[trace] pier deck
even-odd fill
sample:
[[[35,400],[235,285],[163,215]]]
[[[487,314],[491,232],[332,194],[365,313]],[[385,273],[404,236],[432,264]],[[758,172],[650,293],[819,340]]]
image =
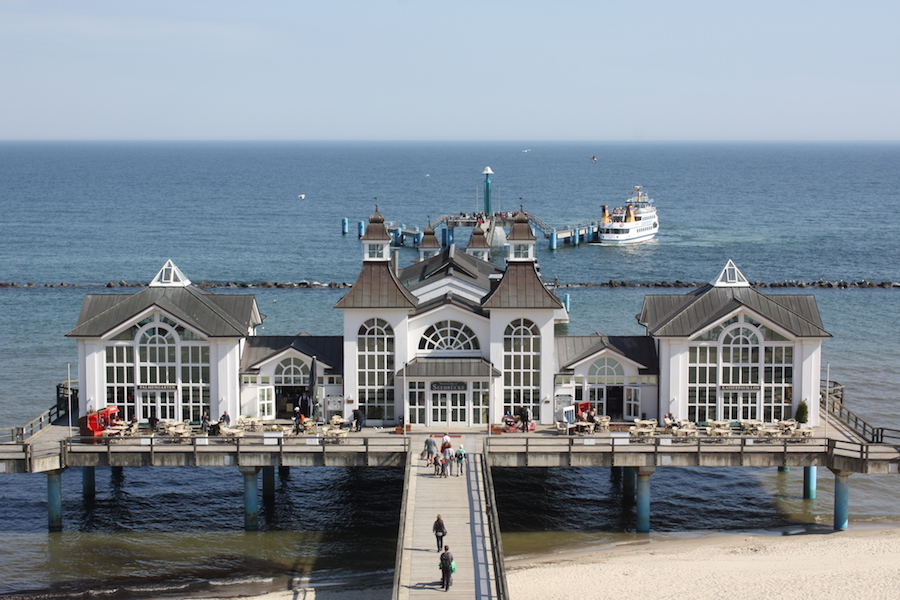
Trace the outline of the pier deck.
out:
[[[448,531],[445,541],[458,565],[446,598],[485,599],[498,598],[492,548],[498,541],[493,539],[487,518],[488,504],[482,458],[482,435],[451,435],[454,448],[462,447],[468,453],[462,476],[457,476],[455,468],[448,478],[440,478],[418,457],[427,435],[413,435],[412,440],[404,513],[403,537],[398,546],[398,567],[395,576],[393,600],[412,600],[432,597],[436,589],[440,590],[441,575],[438,565],[440,556],[432,530],[436,516],[440,513]]]

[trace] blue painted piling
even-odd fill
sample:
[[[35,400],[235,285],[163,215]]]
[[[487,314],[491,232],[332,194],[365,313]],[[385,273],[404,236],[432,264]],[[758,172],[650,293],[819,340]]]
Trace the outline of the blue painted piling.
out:
[[[803,499],[816,499],[816,494],[817,466],[806,466],[804,470]]]
[[[849,478],[850,472],[846,471],[835,471],[834,494],[834,530],[838,531],[847,530],[849,522]]]
[[[363,237],[365,230],[366,227],[365,222],[359,220],[358,225],[358,237]]]
[[[637,475],[636,521],[636,531],[639,533],[648,533],[650,530],[650,477],[651,473],[640,471]]]
[[[341,229],[342,235],[344,235],[348,234],[349,230],[349,219],[347,218],[343,218],[341,222]]]
[[[239,467],[240,471],[244,477],[244,497],[245,531],[254,531],[258,530],[258,521],[259,513],[258,506],[257,477],[260,467]]]
[[[568,293],[564,295],[564,306],[567,312],[571,311],[570,310],[570,293],[569,295]]]
[[[47,471],[48,485],[47,489],[48,507],[48,529],[52,532],[62,531],[62,499],[61,480],[62,470]]]
[[[575,227],[573,230],[573,245],[577,246],[580,242],[580,231],[579,227]]]
[[[549,250],[556,250],[558,247],[558,242],[557,231],[554,227],[551,232],[549,240]]]

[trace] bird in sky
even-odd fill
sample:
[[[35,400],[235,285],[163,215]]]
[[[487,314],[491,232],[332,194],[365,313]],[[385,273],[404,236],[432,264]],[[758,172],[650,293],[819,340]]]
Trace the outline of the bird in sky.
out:
[[[597,163],[597,159],[595,155],[593,155],[592,154],[591,159],[594,162],[592,163]]]

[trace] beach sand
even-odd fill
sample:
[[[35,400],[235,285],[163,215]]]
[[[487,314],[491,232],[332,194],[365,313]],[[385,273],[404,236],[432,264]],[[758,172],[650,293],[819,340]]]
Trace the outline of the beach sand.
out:
[[[744,600],[845,600],[849,598],[875,600],[900,598],[900,528],[863,528],[842,532],[827,532],[777,536],[742,534],[676,540],[639,542],[598,550],[556,554],[507,561],[508,583],[512,600],[567,600],[637,598],[644,600],[718,600],[730,596]],[[390,600],[392,590],[383,586],[367,590],[307,589],[255,595],[255,600]]]

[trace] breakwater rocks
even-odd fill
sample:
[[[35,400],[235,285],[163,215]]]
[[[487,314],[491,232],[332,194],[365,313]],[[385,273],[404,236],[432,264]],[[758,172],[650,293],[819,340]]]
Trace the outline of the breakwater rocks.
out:
[[[333,282],[325,283],[304,280],[297,282],[217,282],[201,281],[195,285],[202,288],[229,288],[258,289],[274,288],[285,289],[346,289],[353,286],[349,283],[341,283]],[[768,283],[757,281],[750,284],[758,288],[836,288],[840,289],[855,288],[900,288],[900,282],[879,282],[864,280],[849,282],[841,280],[836,282],[820,280],[811,282],[797,281],[788,281]],[[604,282],[572,283],[557,283],[556,288],[586,288],[593,287],[610,288],[631,287],[654,288],[697,288],[707,285],[707,282],[686,282],[681,280],[657,282],[633,282],[611,280]],[[70,287],[93,288],[99,287],[112,288],[137,288],[146,287],[149,283],[143,282],[110,281],[104,284],[85,284],[65,283],[51,284],[19,283],[15,282],[9,283],[0,282],[0,288],[59,288]]]

